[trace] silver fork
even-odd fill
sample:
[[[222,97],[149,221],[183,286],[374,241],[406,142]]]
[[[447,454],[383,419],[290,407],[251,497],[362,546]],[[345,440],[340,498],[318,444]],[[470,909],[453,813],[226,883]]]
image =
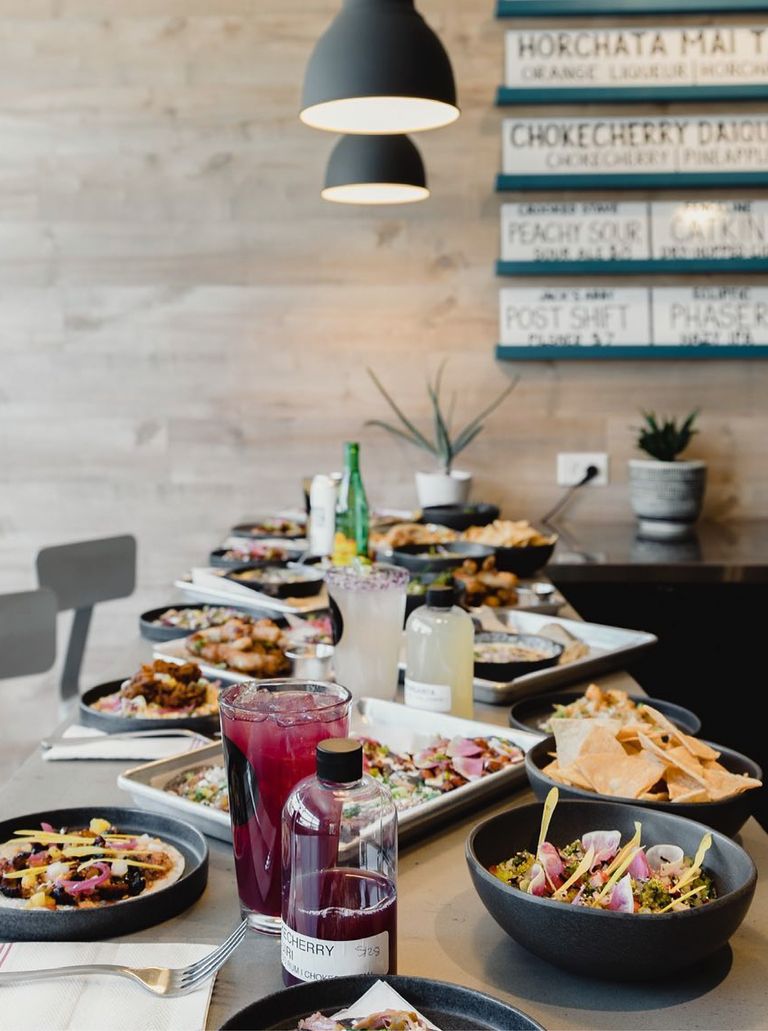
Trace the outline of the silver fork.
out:
[[[24,971],[0,972],[0,986],[26,981],[36,981],[73,976],[98,975],[115,975],[129,978],[154,995],[168,997],[174,997],[187,994],[199,987],[202,983],[216,974],[244,939],[248,924],[245,919],[220,946],[202,959],[183,968],[164,968],[160,967],[136,968],[112,964],[74,965],[48,969]]]

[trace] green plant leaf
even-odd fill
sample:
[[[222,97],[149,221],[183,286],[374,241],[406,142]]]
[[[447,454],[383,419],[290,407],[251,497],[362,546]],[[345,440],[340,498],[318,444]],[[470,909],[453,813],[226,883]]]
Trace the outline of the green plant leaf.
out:
[[[516,377],[495,399],[462,429],[453,442],[454,456],[467,447],[469,442],[477,436],[476,427],[482,428],[483,421],[501,404],[517,385],[520,377]]]
[[[436,448],[446,472],[450,470],[453,452],[449,431],[446,425],[440,408],[439,395],[439,383],[437,379],[434,387],[428,383],[427,389],[432,404],[435,430]]]
[[[433,453],[436,453],[434,444],[431,443],[406,416],[388,392],[369,366],[367,370],[370,377],[384,398],[405,427],[419,442],[419,446]]]
[[[453,449],[453,456],[454,458],[466,448],[484,428],[484,424],[482,423],[476,425],[472,431],[468,433],[464,432],[461,436],[461,438],[454,442]]]
[[[437,455],[437,452],[432,444],[424,438],[419,439],[395,426],[382,420],[375,420],[366,420],[365,425],[379,427],[417,447],[426,450],[432,454]]]

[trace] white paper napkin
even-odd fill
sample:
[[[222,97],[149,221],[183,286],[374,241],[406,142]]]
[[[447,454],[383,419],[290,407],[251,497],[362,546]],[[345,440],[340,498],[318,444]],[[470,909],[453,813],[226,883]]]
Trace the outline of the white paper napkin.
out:
[[[94,728],[77,725],[72,725],[64,731],[61,742],[48,749],[43,751],[43,758],[48,761],[81,759],[134,760],[153,760],[194,751],[211,743],[209,739],[201,735],[185,736],[121,738],[112,736]],[[93,738],[93,744],[88,743],[67,745],[63,742],[68,738],[84,738]]]
[[[411,1011],[415,1012],[424,1023],[433,1031],[438,1031],[435,1025],[392,987],[379,979],[357,1001],[348,1007],[334,1014],[332,1019],[339,1020],[351,1018],[360,1018],[389,1009]]]
[[[204,1029],[214,978],[189,995],[173,998],[154,997],[144,989],[124,978],[92,975],[88,977],[12,984],[0,987],[0,1026],[6,1031],[112,1031],[200,1031]],[[109,963],[142,967],[153,966],[180,967],[196,961],[212,951],[212,946],[203,944],[79,942],[0,943],[0,971],[5,972],[78,964]]]

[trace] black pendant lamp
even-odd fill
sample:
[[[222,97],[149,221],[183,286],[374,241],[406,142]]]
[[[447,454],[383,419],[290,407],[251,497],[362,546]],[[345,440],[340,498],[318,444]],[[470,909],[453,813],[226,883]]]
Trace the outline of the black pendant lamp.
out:
[[[425,170],[419,151],[406,135],[348,135],[342,137],[334,147],[328,162],[325,184],[321,194],[324,199],[340,203],[382,205],[415,202],[429,197]]]
[[[341,10],[316,45],[306,70],[300,119],[311,127],[346,134],[399,134],[437,128],[451,123],[459,116],[454,78],[449,58],[439,39],[415,9],[413,0],[345,0]]]

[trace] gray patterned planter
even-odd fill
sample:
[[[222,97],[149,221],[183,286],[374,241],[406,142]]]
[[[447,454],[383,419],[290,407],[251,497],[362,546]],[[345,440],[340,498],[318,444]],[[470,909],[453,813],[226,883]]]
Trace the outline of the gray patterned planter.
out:
[[[706,464],[701,460],[665,462],[654,459],[630,459],[629,464],[630,497],[633,509],[638,519],[640,535],[648,538],[669,540],[680,539],[688,536],[701,511],[706,482]]]

